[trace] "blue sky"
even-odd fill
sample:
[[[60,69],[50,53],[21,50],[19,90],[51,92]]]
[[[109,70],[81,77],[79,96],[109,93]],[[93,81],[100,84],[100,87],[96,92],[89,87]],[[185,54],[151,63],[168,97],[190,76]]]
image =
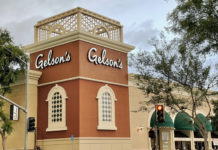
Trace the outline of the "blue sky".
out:
[[[36,23],[38,21],[46,18],[60,13],[74,8],[79,6],[116,20],[120,22],[124,27],[124,42],[133,45],[138,49],[145,49],[149,48],[147,41],[153,37],[158,35],[160,31],[164,29],[167,24],[166,18],[168,13],[172,11],[172,9],[176,7],[176,3],[175,0],[126,0],[124,1],[112,0],[50,0],[0,0],[0,14],[1,22],[0,26],[8,29],[11,33],[14,38],[15,43],[23,46],[29,44],[33,43],[33,27]]]

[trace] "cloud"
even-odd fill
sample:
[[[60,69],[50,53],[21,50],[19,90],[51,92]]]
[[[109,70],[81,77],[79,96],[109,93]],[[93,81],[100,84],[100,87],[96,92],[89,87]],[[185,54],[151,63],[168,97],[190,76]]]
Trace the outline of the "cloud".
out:
[[[12,37],[16,45],[25,45],[33,43],[34,37],[34,26],[38,21],[57,14],[61,13],[70,9],[74,8],[73,4],[80,0],[61,0],[63,1],[55,0],[24,0],[20,1],[12,0],[2,1],[1,0],[0,11],[1,24],[0,27],[1,27],[5,28],[10,31]]]
[[[1,25],[7,24],[13,21],[22,22],[20,21],[26,20],[34,16],[42,16],[46,18],[59,13],[66,11],[75,7],[77,7],[73,4],[80,0],[61,0],[63,1],[57,0],[19,0],[21,1],[13,0],[0,0],[1,1],[0,10],[0,17],[4,22],[1,23]]]
[[[9,31],[11,36],[12,36],[13,40],[16,45],[22,45],[22,46],[33,43],[34,37],[34,26],[38,20],[40,20],[43,18],[40,16],[33,16],[35,17],[28,18],[22,21],[17,21],[19,22],[14,21],[4,25],[3,28],[5,28]]]
[[[148,44],[148,42],[150,39],[158,35],[159,33],[159,32],[153,25],[153,21],[151,20],[147,20],[139,24],[133,24],[132,26],[128,27],[124,30],[124,41],[127,43],[134,45],[136,48],[141,49],[148,49],[152,47]]]
[[[35,16],[35,14],[38,12],[35,10],[39,10],[36,8],[38,7],[36,1],[28,0],[17,1],[13,0],[3,0],[2,2],[1,0],[0,11],[0,19],[5,21],[0,24],[2,25],[7,24],[13,21],[17,21],[18,22],[30,17]]]
[[[138,47],[143,48],[147,46],[147,39],[152,36],[156,34],[157,30],[153,28],[154,19],[147,21],[142,22],[145,18],[148,19],[149,13],[150,2],[147,0],[143,1],[139,0],[132,1],[132,0],[121,1],[113,0],[61,0],[24,0],[20,1],[12,0],[1,0],[0,11],[1,25],[9,30],[14,38],[15,42],[19,44],[25,45],[33,42],[33,33],[34,35],[33,26],[40,20],[55,15],[74,8],[79,6],[85,8],[121,22],[122,25],[124,25],[124,31],[125,35],[124,37],[125,41]],[[133,22],[137,22],[139,24],[133,24]]]

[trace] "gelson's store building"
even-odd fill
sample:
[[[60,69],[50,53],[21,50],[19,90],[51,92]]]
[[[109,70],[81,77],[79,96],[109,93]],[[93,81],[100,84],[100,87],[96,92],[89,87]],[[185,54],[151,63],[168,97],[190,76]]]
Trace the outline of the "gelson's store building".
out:
[[[35,32],[34,43],[23,48],[30,54],[30,68],[28,82],[28,103],[29,117],[35,117],[36,121],[36,131],[28,133],[28,149],[33,150],[35,146],[40,147],[40,150],[149,150],[154,149],[154,145],[155,139],[148,136],[149,131],[153,129],[155,120],[154,113],[154,106],[152,105],[145,111],[138,112],[140,101],[145,101],[145,97],[142,92],[138,89],[132,76],[128,75],[127,54],[135,47],[123,43],[123,29],[119,22],[81,8],[76,8],[38,22],[34,28]],[[170,109],[166,109],[165,116],[166,122],[159,127],[159,134],[160,150],[190,149],[193,150],[201,148],[203,139],[202,137],[195,136],[195,131],[193,127],[183,122],[180,114],[171,114]],[[8,150],[21,150],[24,148],[25,114],[20,109],[13,122],[14,132],[6,139],[6,146]],[[22,76],[12,87],[12,92],[8,97],[16,103],[24,107],[25,105],[25,76]],[[211,134],[212,128],[208,121],[208,140],[210,149],[212,149],[211,140],[212,142]],[[203,117],[204,112],[199,112],[199,115]],[[10,106],[6,104],[7,112]]]
[[[94,150],[126,150],[130,149],[130,127],[129,104],[128,77],[127,54],[135,47],[123,43],[123,29],[119,22],[113,20],[81,8],[77,8],[46,19],[38,22],[35,26],[34,43],[25,47],[25,50],[30,53],[30,78],[36,83],[30,87],[29,117],[36,117],[37,122],[36,139],[36,144],[43,150],[89,150],[90,148]],[[34,133],[29,133],[29,148],[33,149]],[[21,148],[23,143],[19,142],[20,146]]]

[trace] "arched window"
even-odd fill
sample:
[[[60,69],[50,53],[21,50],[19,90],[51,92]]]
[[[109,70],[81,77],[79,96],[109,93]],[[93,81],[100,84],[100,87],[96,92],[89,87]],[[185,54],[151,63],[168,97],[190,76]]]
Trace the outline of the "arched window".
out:
[[[53,88],[49,91],[48,96],[46,100],[48,103],[48,128],[45,130],[48,131],[54,131],[67,130],[66,123],[66,102],[67,96],[64,88],[56,84]]]
[[[98,105],[98,125],[97,129],[100,130],[117,130],[117,128],[115,124],[115,101],[117,101],[117,100],[113,91],[108,85],[105,85],[100,88],[97,95]]]

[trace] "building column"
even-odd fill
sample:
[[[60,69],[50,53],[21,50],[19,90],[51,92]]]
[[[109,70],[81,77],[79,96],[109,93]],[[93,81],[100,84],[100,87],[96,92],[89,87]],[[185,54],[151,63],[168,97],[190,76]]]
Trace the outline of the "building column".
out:
[[[212,145],[211,132],[208,132],[208,142],[209,150],[213,150]]]
[[[194,137],[194,131],[190,130],[190,134],[191,144],[191,150],[195,150],[195,146]]]
[[[28,117],[35,117],[35,125],[37,128],[37,113],[38,97],[38,81],[42,73],[38,71],[30,70],[29,73],[29,78],[28,82],[29,86],[29,93],[28,97],[29,101],[28,108]],[[34,149],[35,143],[35,136],[34,132],[29,132],[28,135],[28,146],[27,144],[28,149]]]
[[[174,134],[174,130],[176,130],[172,128],[170,131],[170,136],[171,134],[170,138],[171,136],[171,150],[175,150],[175,143],[174,136],[175,138]]]

